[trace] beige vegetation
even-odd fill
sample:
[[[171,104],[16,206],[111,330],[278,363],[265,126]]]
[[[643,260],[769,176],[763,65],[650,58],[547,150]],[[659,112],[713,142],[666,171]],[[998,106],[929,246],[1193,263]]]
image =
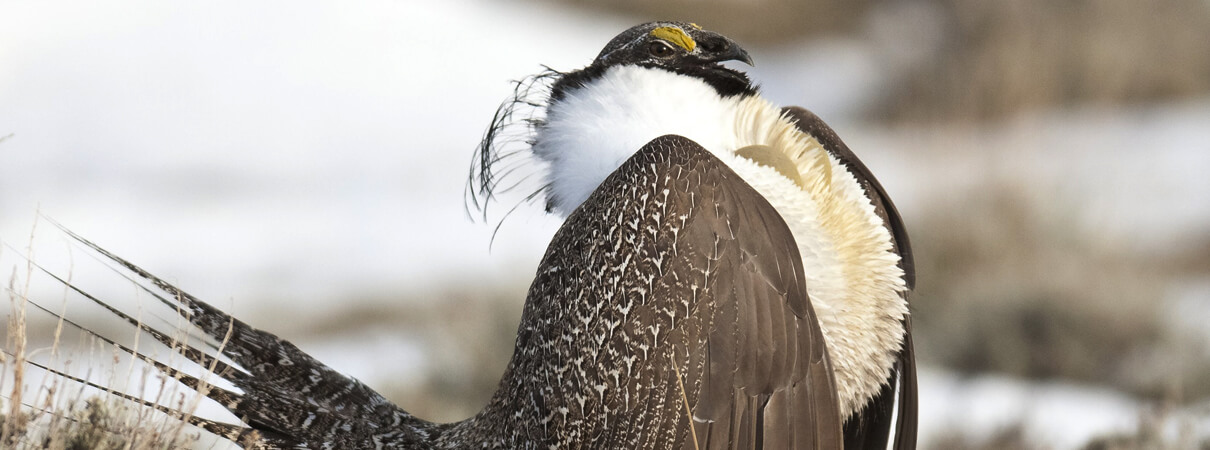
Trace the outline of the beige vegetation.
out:
[[[76,381],[47,374],[39,376],[30,373],[30,368],[38,365],[27,360],[28,352],[49,352],[59,357],[59,328],[55,327],[53,342],[49,347],[38,348],[28,345],[25,316],[28,304],[21,290],[11,283],[9,287],[10,314],[5,329],[6,339],[5,352],[0,355],[0,373],[13,374],[11,386],[0,385],[4,401],[0,410],[0,447],[14,449],[83,450],[138,450],[190,448],[200,434],[182,422],[101,391],[89,391]],[[175,384],[161,384],[158,398],[167,399],[163,403],[181,411],[191,411],[196,405],[192,393],[183,395]],[[66,370],[80,350],[91,346],[81,345],[53,365],[58,370]],[[89,361],[88,366],[96,366],[98,371],[117,372],[116,367]],[[145,383],[154,375],[144,372],[141,379]],[[95,346],[103,352],[116,350]],[[37,389],[23,389],[33,386]]]
[[[992,182],[949,200],[926,202],[924,210],[907,213],[921,281],[912,303],[921,361],[968,373],[1002,373],[1032,379],[1063,379],[1110,386],[1165,407],[1205,401],[1210,397],[1210,353],[1203,340],[1167,329],[1157,306],[1173,283],[1210,274],[1210,233],[1189,237],[1192,243],[1181,250],[1162,254],[1143,252],[1120,243],[1085,237],[1075,219],[1058,208],[1039,208],[1033,193],[1017,184]],[[862,112],[862,118],[875,123],[979,126],[1032,110],[1102,105],[1134,105],[1210,95],[1210,3],[1203,0],[1003,1],[922,0],[912,3],[936,15],[941,45],[894,75],[885,99]],[[512,285],[408,295],[406,310],[355,309],[274,332],[302,344],[369,328],[408,329],[428,349],[431,369],[421,382],[366,380],[418,416],[439,421],[465,418],[487,401],[509,357],[525,289],[524,280]],[[889,3],[875,0],[803,2],[762,0],[618,1],[604,6],[576,0],[541,0],[640,17],[684,17],[689,10],[696,21],[747,42],[778,44],[829,35],[869,37],[869,14]],[[19,408],[6,386],[2,445],[20,441],[29,448],[123,448],[131,442],[150,448],[189,444],[189,434],[148,419],[121,401],[102,402],[74,394],[61,380],[35,405],[59,405],[59,415]],[[1210,443],[1171,442],[1162,437],[1154,421],[1144,421],[1135,434],[1104,436],[1088,444],[1089,449],[1144,448],[1210,448]],[[935,449],[992,449],[1033,448],[1018,427],[977,439],[955,432],[932,443]],[[21,372],[20,358],[5,357],[5,367]],[[10,339],[21,338],[22,326],[9,326]],[[5,351],[23,347],[11,339]],[[290,322],[278,314],[274,323]]]
[[[597,2],[582,0],[539,0],[647,19],[688,18],[748,44],[783,45],[830,37],[865,39],[887,38],[886,44],[911,45],[924,57],[892,69],[890,92],[863,113],[869,119],[896,122],[939,122],[1001,119],[1026,110],[1094,104],[1111,105],[1148,103],[1210,94],[1210,53],[1205,48],[1210,39],[1210,3],[1203,0],[1089,0],[1067,1],[1030,0],[1010,1],[986,0],[815,0],[675,0],[655,2],[636,0]],[[876,21],[893,22],[891,32],[911,35],[884,36]],[[911,41],[923,33],[928,39]],[[886,54],[888,60],[902,55]]]
[[[1167,0],[1145,1],[1113,0],[1061,1],[928,0],[941,15],[942,44],[929,58],[912,67],[870,115],[883,119],[907,122],[1000,119],[1024,110],[1091,105],[1128,105],[1180,99],[1210,93],[1210,54],[1205,43],[1210,42],[1210,3],[1200,0]]]
[[[1068,379],[1110,386],[1154,400],[1182,402],[1210,397],[1208,350],[1198,338],[1169,330],[1164,322],[1163,305],[1170,284],[1203,274],[1210,259],[1206,245],[1189,247],[1184,254],[1158,256],[1134,253],[1118,243],[1092,239],[1075,225],[1077,219],[1058,212],[1045,213],[1029,209],[1023,188],[1011,186],[992,186],[989,191],[970,193],[945,204],[931,207],[932,214],[913,228],[920,282],[914,301],[920,346],[924,360],[967,372],[995,372],[1036,379]]]
[[[906,212],[921,281],[912,301],[921,360],[970,373],[1001,373],[1033,379],[1065,379],[1109,386],[1163,404],[1184,404],[1210,399],[1210,350],[1202,337],[1170,329],[1165,323],[1163,303],[1176,283],[1203,278],[1210,270],[1210,231],[1184,237],[1189,245],[1160,253],[1141,250],[1125,242],[1107,240],[1082,228],[1071,207],[1045,204],[1045,193],[1028,187],[1023,180],[990,180],[948,199],[928,199],[921,210]],[[979,128],[1036,111],[1147,105],[1210,96],[1210,2],[1195,0],[998,1],[994,0],[820,1],[737,0],[644,2],[627,0],[590,7],[641,17],[699,17],[702,24],[736,36],[742,41],[778,45],[834,37],[913,46],[914,56],[902,64],[891,64],[886,94],[859,113],[862,120],[899,127]],[[559,0],[562,4],[585,5],[587,1]]]
[[[821,0],[805,1],[783,0],[669,0],[665,1],[619,0],[604,2],[585,0],[535,0],[541,2],[572,6],[597,14],[617,14],[632,18],[636,23],[648,20],[688,20],[724,34],[748,45],[774,44],[837,33],[849,33],[862,26],[869,11],[881,2],[874,0]]]
[[[143,450],[177,448],[189,448],[197,436],[188,436],[182,429],[162,430],[166,426],[170,426],[171,422],[161,419],[158,423],[138,420],[139,413],[113,398],[96,396],[85,399],[75,399],[64,402],[64,408],[59,409],[56,414],[22,414],[12,421],[10,414],[0,417],[6,426],[11,422],[13,427],[2,439],[6,448],[21,449],[80,450]]]

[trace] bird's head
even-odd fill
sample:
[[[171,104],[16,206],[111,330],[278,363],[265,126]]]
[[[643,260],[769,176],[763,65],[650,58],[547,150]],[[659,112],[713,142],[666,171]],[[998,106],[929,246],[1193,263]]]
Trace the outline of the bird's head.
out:
[[[702,79],[712,86],[723,96],[755,93],[755,88],[744,73],[720,64],[727,61],[739,61],[749,65],[753,64],[748,52],[732,40],[720,34],[705,30],[695,24],[682,22],[657,21],[638,25],[624,31],[612,39],[602,50],[590,65],[581,70],[565,74],[553,87],[552,100],[558,100],[565,90],[574,88],[589,82],[611,67],[630,65],[657,68]]]
[[[511,178],[523,180],[527,177],[514,173],[530,169],[523,157],[530,154],[539,130],[549,129],[545,114],[574,92],[603,78],[611,70],[628,66],[659,70],[697,79],[709,86],[721,97],[755,95],[758,89],[744,72],[725,66],[724,62],[737,61],[752,65],[752,60],[747,51],[729,38],[687,22],[658,21],[637,25],[622,32],[609,41],[590,64],[578,70],[565,72],[549,69],[518,82],[513,96],[499,107],[479,146],[467,185],[468,203],[486,214],[486,206],[496,194],[518,186],[502,179],[501,174],[514,174]],[[545,191],[548,210],[553,209],[551,186],[547,185],[525,199],[542,199]],[[523,142],[529,146],[511,145]]]

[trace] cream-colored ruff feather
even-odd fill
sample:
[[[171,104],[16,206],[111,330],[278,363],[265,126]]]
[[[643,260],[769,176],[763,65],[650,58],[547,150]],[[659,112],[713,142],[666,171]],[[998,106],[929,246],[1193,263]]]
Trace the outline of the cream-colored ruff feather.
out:
[[[546,123],[538,132],[533,149],[536,155],[550,164],[548,194],[557,212],[565,216],[575,209],[611,172],[646,143],[661,135],[676,134],[690,138],[720,158],[767,199],[789,225],[802,255],[809,298],[819,317],[835,372],[843,418],[862,408],[886,380],[905,333],[901,322],[908,309],[900,294],[906,286],[893,249],[890,234],[854,176],[825,151],[814,137],[804,134],[773,105],[758,96],[722,98],[702,80],[657,69],[623,66],[610,69],[599,79],[582,88],[566,92],[564,98],[547,109]],[[752,145],[767,145],[785,154],[798,168],[801,184],[792,181],[770,167],[736,155],[734,151]]]

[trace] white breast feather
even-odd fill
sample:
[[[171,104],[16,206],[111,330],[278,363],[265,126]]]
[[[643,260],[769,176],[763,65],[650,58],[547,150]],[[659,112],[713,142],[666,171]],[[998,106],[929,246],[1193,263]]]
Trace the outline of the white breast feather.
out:
[[[908,310],[899,293],[905,289],[902,270],[897,266],[898,256],[891,252],[891,238],[854,176],[829,155],[815,139],[802,133],[771,104],[757,96],[722,98],[702,80],[655,69],[626,66],[611,68],[603,76],[583,88],[565,92],[565,98],[548,109],[545,124],[536,137],[533,151],[550,165],[548,193],[557,213],[566,216],[588,197],[604,179],[646,143],[668,133],[690,138],[717,156],[768,200],[788,223],[802,256],[809,296],[820,322],[835,372],[844,417],[861,408],[878,390],[894,363],[894,352],[901,347],[904,330],[900,322]],[[733,154],[739,148],[759,144],[780,149],[797,162],[806,190],[771,169]]]

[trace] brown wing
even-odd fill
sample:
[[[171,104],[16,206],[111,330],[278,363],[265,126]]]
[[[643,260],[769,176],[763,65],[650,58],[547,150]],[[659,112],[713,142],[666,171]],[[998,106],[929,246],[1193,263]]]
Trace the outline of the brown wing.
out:
[[[910,317],[904,317],[905,334],[904,345],[895,364],[890,382],[865,408],[845,423],[846,447],[853,449],[886,449],[890,430],[895,429],[895,450],[915,449],[916,444],[917,422],[917,386],[914,353],[912,342]],[[914,289],[915,283],[914,261],[905,226],[897,210],[883,188],[866,167],[829,126],[813,113],[800,107],[786,107],[781,111],[796,123],[798,128],[818,140],[823,147],[852,173],[864,189],[876,212],[891,232],[893,248],[901,257],[900,262],[908,289]]]
[[[699,394],[694,412],[698,446],[709,449],[759,448],[772,449],[835,449],[840,447],[840,418],[831,365],[827,355],[825,343],[809,298],[800,256],[790,230],[776,210],[758,193],[712,156],[696,168],[706,179],[698,190],[707,208],[686,228],[707,243],[710,237],[722,237],[711,256],[715,264],[714,280],[707,293],[715,308],[713,328],[705,334],[704,345],[706,350]],[[677,146],[700,149],[692,141],[684,139],[673,141]],[[691,441],[684,448],[694,448]]]
[[[591,442],[590,448],[738,449],[840,449],[842,433],[832,372],[821,332],[808,299],[800,256],[788,227],[769,203],[720,161],[689,138],[666,135],[651,141],[613,173],[567,220],[554,239],[530,291],[513,362],[502,386],[516,386],[506,395],[538,406],[545,418],[540,446],[566,447]],[[574,442],[568,436],[591,438]]]
[[[212,390],[209,395],[242,418],[244,425],[213,424],[212,430],[236,440],[258,436],[265,447],[297,447],[336,443],[351,447],[389,443],[401,448],[456,447],[530,448],[801,449],[839,449],[843,438],[832,371],[822,336],[807,295],[800,256],[787,225],[765,199],[707,151],[684,137],[665,136],[649,143],[606,180],[560,229],[535,277],[517,339],[517,351],[493,402],[480,415],[459,424],[434,425],[408,415],[356,380],[344,377],[274,335],[252,328],[124,260],[74,235],[83,243],[151,284],[146,289],[216,341],[227,341],[220,351],[236,364],[215,370],[243,391]],[[192,347],[178,350],[198,364],[216,363],[212,356]],[[111,308],[114,313],[171,346],[170,338]]]

